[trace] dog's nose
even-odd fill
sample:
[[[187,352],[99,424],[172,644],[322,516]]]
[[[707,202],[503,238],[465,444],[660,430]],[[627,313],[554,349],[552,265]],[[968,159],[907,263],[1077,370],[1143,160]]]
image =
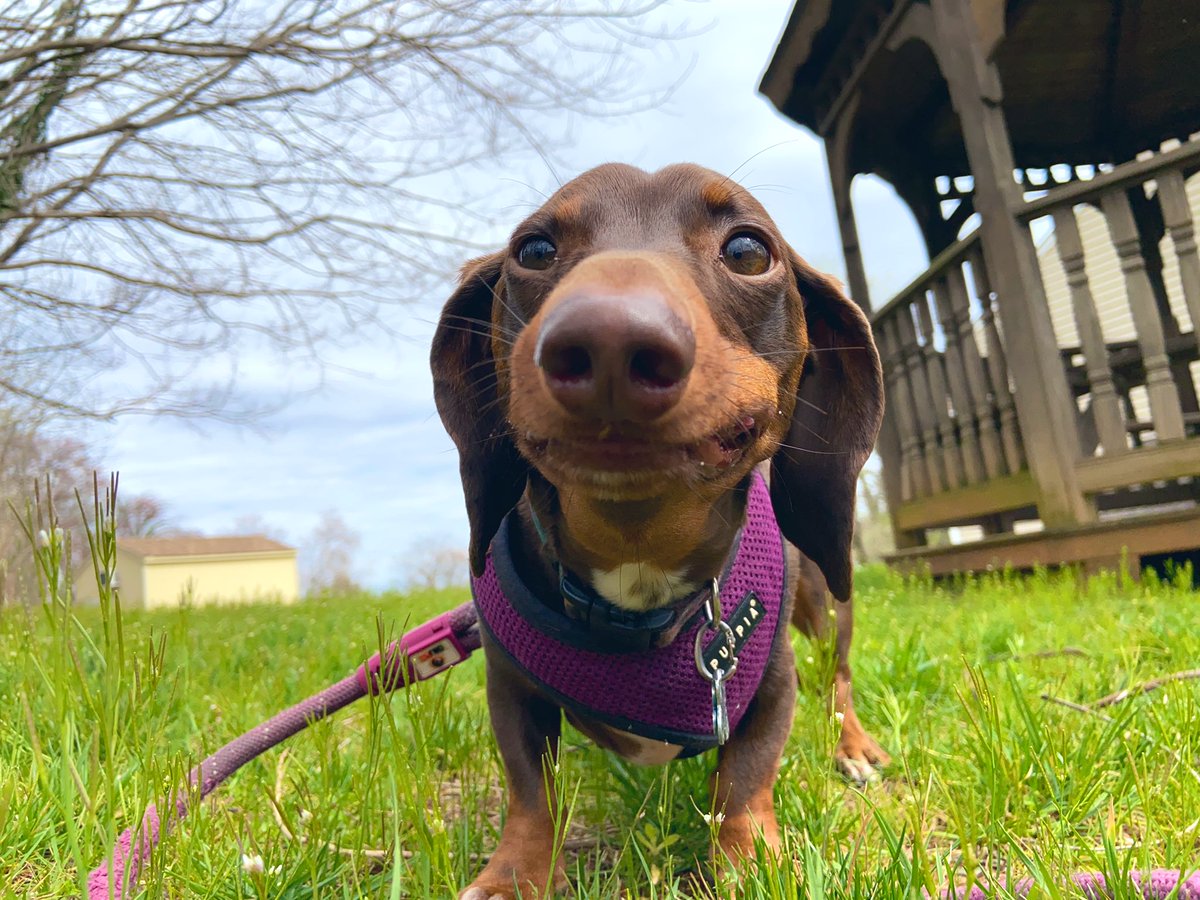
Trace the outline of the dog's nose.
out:
[[[583,290],[560,299],[543,323],[535,351],[535,362],[541,369],[550,394],[571,413],[605,420],[647,422],[664,414],[679,402],[695,360],[695,337],[691,328],[679,318],[664,299],[655,292],[610,294]]]

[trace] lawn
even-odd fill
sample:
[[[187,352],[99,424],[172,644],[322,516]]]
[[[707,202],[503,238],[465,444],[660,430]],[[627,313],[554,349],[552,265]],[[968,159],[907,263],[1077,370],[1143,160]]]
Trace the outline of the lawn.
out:
[[[1083,582],[1068,574],[999,575],[949,586],[906,579],[876,568],[859,572],[854,663],[860,716],[896,759],[882,779],[861,789],[843,780],[830,765],[836,725],[824,711],[829,652],[797,636],[794,645],[803,687],[776,794],[790,864],[766,866],[722,885],[723,895],[743,897],[900,897],[968,881],[986,871],[1036,877],[1038,896],[1070,896],[1061,875],[1078,869],[1196,868],[1200,854],[1200,680],[1178,680],[1100,709],[1083,708],[1113,691],[1194,667],[1200,659],[1200,595],[1184,586],[1106,575]],[[164,796],[200,756],[353,669],[384,638],[466,597],[463,592],[406,596],[391,594],[314,599],[291,608],[253,606],[129,614],[57,606],[0,609],[0,898],[77,896],[87,870],[101,861],[117,832],[135,822],[148,801]],[[146,896],[187,898],[446,897],[468,881],[497,839],[503,797],[497,755],[487,722],[481,660],[475,659],[444,676],[378,703],[361,702],[249,765],[168,835],[145,879]],[[654,769],[631,768],[567,731],[558,779],[572,807],[564,851],[578,897],[671,897],[710,844],[705,785],[713,755]]]

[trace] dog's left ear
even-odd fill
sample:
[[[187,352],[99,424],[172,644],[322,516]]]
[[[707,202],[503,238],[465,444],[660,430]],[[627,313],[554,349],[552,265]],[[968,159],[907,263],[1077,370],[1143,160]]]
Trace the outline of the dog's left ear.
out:
[[[772,458],[771,493],[774,510],[783,534],[820,568],[833,595],[840,600],[850,599],[852,574],[851,545],[854,531],[857,478],[875,443],[883,413],[883,384],[880,360],[865,315],[832,278],[813,269],[793,252],[789,259],[804,305],[809,350],[800,380],[795,409],[784,445]]]
[[[512,440],[505,407],[499,395],[497,366],[493,349],[493,307],[496,298],[504,292],[501,276],[504,253],[497,253],[468,262],[461,272],[459,285],[443,308],[432,344],[431,357],[435,402],[440,415],[459,452],[461,477],[471,531],[469,553],[471,569],[477,577],[483,573],[488,549],[505,515],[515,506],[524,491],[529,469]]]

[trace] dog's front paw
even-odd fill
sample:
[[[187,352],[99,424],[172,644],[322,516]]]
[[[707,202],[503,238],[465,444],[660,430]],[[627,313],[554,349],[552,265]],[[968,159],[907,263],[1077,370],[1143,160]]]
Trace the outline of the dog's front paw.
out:
[[[849,734],[844,730],[835,753],[835,762],[839,770],[849,779],[857,784],[865,784],[880,778],[878,768],[890,764],[891,758],[869,734],[861,729]]]
[[[771,857],[778,857],[781,850],[781,839],[773,808],[759,810],[757,817],[747,812],[726,817],[719,830],[716,850],[720,852],[714,855],[713,862],[719,870],[729,864],[737,870],[756,860],[759,850]]]
[[[514,895],[508,893],[493,893],[490,889],[480,886],[472,885],[459,894],[459,900],[507,900]]]
[[[472,883],[459,894],[458,900],[545,900],[567,886],[566,872],[561,863],[556,866],[553,881],[549,876],[549,867],[545,865],[535,866],[520,866],[494,858]]]
[[[531,884],[527,882],[522,890],[518,893],[515,880],[511,880],[506,883],[496,883],[489,881],[483,881],[482,876],[460,893],[458,900],[516,900],[516,898],[540,898],[545,895]]]
[[[459,900],[514,900],[518,896],[513,885],[502,888],[496,888],[492,886],[482,886],[474,883],[459,894]],[[528,896],[540,896],[536,893],[532,893]],[[521,896],[526,896],[524,891]]]

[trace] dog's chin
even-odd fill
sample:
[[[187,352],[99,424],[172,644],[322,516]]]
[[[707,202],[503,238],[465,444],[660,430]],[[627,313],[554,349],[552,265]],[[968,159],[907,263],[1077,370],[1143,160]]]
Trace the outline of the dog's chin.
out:
[[[609,434],[603,437],[538,437],[527,433],[518,442],[522,454],[553,484],[583,491],[598,498],[612,500],[638,500],[660,495],[681,484],[692,487],[738,479],[765,455],[761,451],[764,442],[762,432],[752,416],[744,416],[734,425],[688,443],[669,443],[628,435]]]

